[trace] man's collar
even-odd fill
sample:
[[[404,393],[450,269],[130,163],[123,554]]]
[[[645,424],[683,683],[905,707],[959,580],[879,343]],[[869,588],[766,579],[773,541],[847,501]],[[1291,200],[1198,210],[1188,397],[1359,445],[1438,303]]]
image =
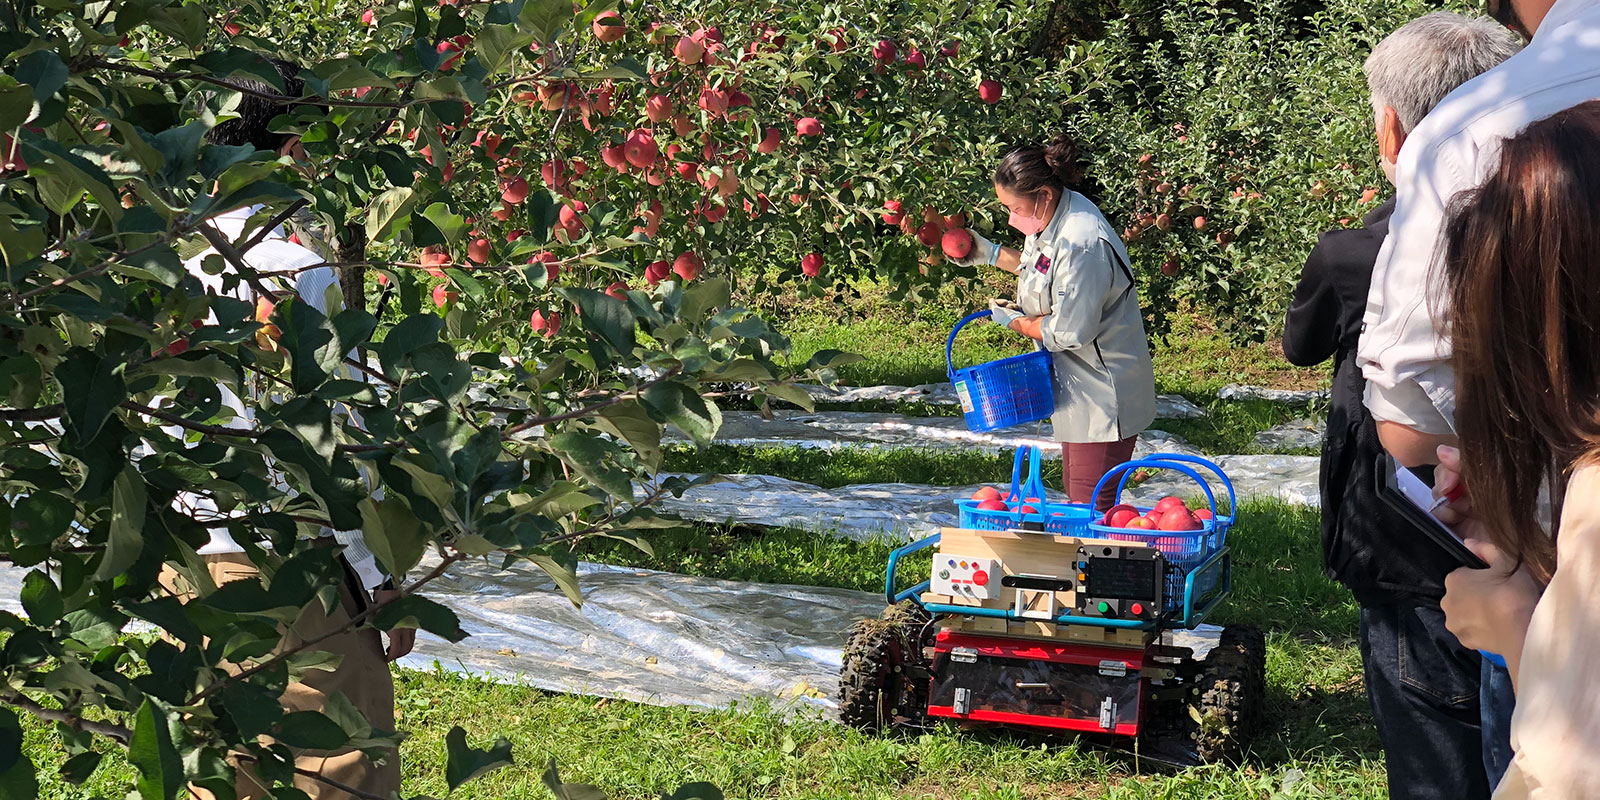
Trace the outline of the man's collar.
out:
[[[1552,31],[1574,20],[1585,13],[1600,5],[1600,0],[1556,0],[1539,25],[1539,31],[1534,34],[1533,41],[1538,42],[1550,36]]]

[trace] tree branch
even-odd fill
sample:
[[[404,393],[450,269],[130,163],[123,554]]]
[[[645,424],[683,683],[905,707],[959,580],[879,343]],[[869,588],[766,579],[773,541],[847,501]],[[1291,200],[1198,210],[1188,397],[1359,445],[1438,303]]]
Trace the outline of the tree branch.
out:
[[[274,230],[291,218],[297,211],[309,204],[308,200],[301,198],[278,214],[262,227],[240,248],[241,252],[247,252],[260,243]]]
[[[265,435],[267,430],[256,428],[243,429],[195,422],[167,412],[130,401],[121,404],[122,408],[140,413],[185,429],[213,436],[253,440]],[[374,452],[400,445],[378,444],[341,444],[336,446],[337,451],[343,453],[355,453]]]
[[[46,708],[33,701],[21,693],[9,692],[0,693],[0,700],[14,708],[24,711],[37,718],[48,721],[62,723],[79,730],[84,730],[113,739],[124,745],[128,744],[131,739],[131,732],[128,728],[110,723],[85,719],[69,712]]]
[[[41,421],[58,418],[62,415],[64,408],[62,404],[53,404],[53,405],[24,409],[0,409],[0,421],[16,422]]]
[[[636,397],[650,388],[678,375],[682,368],[676,367],[642,385],[595,404],[554,416],[534,418],[507,429],[502,433],[502,438],[508,438],[538,426],[586,416],[600,410]]]
[[[346,100],[318,96],[294,98],[274,92],[255,89],[202,73],[162,72],[96,58],[85,62],[90,67],[139,75],[165,81],[191,80],[220,87],[247,95],[277,102],[286,106],[310,104],[334,107],[362,108],[403,109],[422,101],[384,102]]]
[[[125,259],[159,246],[170,246],[168,238],[164,237],[132,251],[121,252],[95,266],[55,280],[47,284],[24,292],[13,294],[6,298],[9,304],[14,306],[39,295],[44,294],[59,288],[100,274]]]

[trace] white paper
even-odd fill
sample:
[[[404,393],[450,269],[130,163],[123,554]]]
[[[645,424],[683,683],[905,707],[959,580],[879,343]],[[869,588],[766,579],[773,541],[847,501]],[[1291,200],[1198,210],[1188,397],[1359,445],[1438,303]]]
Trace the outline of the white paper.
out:
[[[1437,520],[1431,510],[1435,500],[1432,489],[1411,471],[1403,466],[1396,466],[1397,487],[1406,499],[1425,513]],[[1457,541],[1465,545],[1464,540],[1442,521],[1438,521],[1438,527],[1447,532]]]

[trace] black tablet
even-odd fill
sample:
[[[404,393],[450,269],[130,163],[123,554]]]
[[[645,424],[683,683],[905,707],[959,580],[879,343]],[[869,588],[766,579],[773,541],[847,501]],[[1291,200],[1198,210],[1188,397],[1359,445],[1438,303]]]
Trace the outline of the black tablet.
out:
[[[1379,456],[1376,465],[1376,491],[1382,502],[1423,532],[1436,544],[1463,566],[1475,569],[1485,569],[1489,566],[1475,555],[1455,532],[1434,516],[1430,510],[1434,501],[1431,487],[1408,469],[1397,464],[1391,456],[1385,453]]]

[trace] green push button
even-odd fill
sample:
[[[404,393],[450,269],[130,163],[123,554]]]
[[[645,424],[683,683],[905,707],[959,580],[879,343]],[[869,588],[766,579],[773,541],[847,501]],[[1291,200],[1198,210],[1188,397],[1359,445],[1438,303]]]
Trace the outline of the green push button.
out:
[[[1111,607],[1108,602],[1102,601],[1098,605],[1098,611],[1103,615],[1108,615],[1111,611]]]

